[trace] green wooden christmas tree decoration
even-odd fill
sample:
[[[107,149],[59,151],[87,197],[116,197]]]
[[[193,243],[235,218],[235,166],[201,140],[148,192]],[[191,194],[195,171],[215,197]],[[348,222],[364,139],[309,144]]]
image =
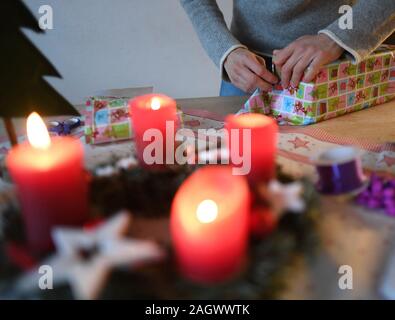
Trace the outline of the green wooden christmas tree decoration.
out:
[[[0,72],[0,117],[3,117],[10,140],[12,144],[16,144],[16,139],[11,120],[12,117],[27,117],[31,112],[35,111],[44,116],[67,115],[80,115],[77,111],[69,102],[50,86],[43,76],[52,76],[61,78],[61,76],[55,68],[47,59],[28,39],[23,33],[21,28],[27,28],[39,33],[44,33],[39,27],[38,22],[21,0],[0,0],[0,12],[2,12],[2,17],[0,20],[0,33],[3,44],[1,49]]]

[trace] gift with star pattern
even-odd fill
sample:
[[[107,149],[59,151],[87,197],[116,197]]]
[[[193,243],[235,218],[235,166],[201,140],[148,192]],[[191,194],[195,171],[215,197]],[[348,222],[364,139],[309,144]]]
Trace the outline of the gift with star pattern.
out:
[[[274,86],[273,91],[268,93],[257,89],[245,104],[240,113],[256,112],[273,115],[279,122],[294,125],[306,125],[326,120],[352,112],[357,111],[385,103],[395,97],[395,46],[382,45],[366,59],[357,64],[346,58],[327,65],[321,68],[315,80],[309,83],[301,82],[297,88],[283,88],[279,85]]]

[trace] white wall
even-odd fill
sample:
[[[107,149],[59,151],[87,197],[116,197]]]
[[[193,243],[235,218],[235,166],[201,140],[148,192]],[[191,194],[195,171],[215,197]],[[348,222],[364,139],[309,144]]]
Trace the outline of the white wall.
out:
[[[218,95],[219,82],[218,71],[201,47],[190,23],[178,0],[24,0],[30,9],[38,16],[38,8],[45,3],[51,5],[54,11],[54,30],[48,30],[44,36],[30,32],[26,33],[57,68],[63,76],[63,80],[53,79],[49,81],[54,87],[73,103],[80,103],[85,97],[103,89],[148,86],[154,85],[156,91],[165,93],[176,98]],[[232,0],[223,0],[218,2],[228,18],[231,14]]]

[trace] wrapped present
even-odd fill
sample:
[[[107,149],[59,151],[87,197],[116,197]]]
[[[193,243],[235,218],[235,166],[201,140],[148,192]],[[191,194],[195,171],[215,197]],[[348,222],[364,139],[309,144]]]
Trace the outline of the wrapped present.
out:
[[[92,97],[86,102],[85,117],[85,139],[87,144],[94,144],[109,143],[133,138],[133,128],[128,103],[131,97],[115,97],[95,96],[97,97]],[[179,109],[178,114],[180,123],[178,125],[182,125],[182,113]]]
[[[332,63],[322,67],[314,81],[309,83],[301,82],[297,88],[284,89],[279,85],[275,86],[272,92],[268,93],[263,92],[258,89],[245,104],[240,113],[255,112],[262,113],[274,116],[281,123],[296,125],[307,125],[343,115],[352,112],[364,109],[387,102],[395,97],[395,46],[382,45],[365,60],[356,65],[346,58]]]
[[[100,97],[92,97],[86,102],[85,117],[85,137],[87,143],[96,144],[112,142],[122,140],[130,139],[133,137],[132,132],[132,123],[129,114],[128,102],[130,98]]]

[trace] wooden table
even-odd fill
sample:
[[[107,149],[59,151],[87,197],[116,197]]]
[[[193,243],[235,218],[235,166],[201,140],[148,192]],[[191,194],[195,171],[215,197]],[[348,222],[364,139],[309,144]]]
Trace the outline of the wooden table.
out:
[[[378,289],[387,259],[393,246],[393,240],[395,233],[395,219],[352,205],[350,202],[322,197],[321,214],[322,222],[320,229],[322,248],[317,257],[312,261],[300,261],[297,266],[298,271],[291,274],[288,279],[290,287],[284,293],[282,298],[287,299],[291,298],[300,299],[358,299],[380,298]],[[395,101],[314,125],[310,127],[319,128],[332,135],[340,137],[347,137],[364,138],[378,143],[395,142]],[[245,101],[247,97],[214,97],[212,98],[182,99],[178,100],[180,107],[185,110],[196,109],[203,109],[223,115],[236,112]],[[339,277],[338,270],[341,265],[350,265],[353,269],[353,290],[340,290],[338,283]],[[158,234],[167,231],[167,221],[162,221],[156,226]],[[19,132],[23,132],[24,122],[20,121],[15,124]],[[142,231],[138,221],[133,227],[136,234]],[[95,147],[96,156],[102,154],[100,147]]]
[[[352,137],[363,137],[380,143],[391,142],[395,142],[395,101],[372,108],[353,113],[327,121],[311,125],[312,128],[319,128],[333,135]],[[233,113],[238,111],[248,97],[211,97],[207,98],[201,98],[181,99],[177,100],[180,107],[185,110],[192,109],[205,109],[209,111],[224,115],[229,113]],[[24,133],[25,120],[19,119],[14,120],[18,133]],[[4,128],[2,124],[0,126],[0,136],[4,135]],[[77,105],[76,108],[83,111],[84,105]]]
[[[313,128],[318,128],[325,131],[330,134],[341,137],[346,136],[351,138],[353,137],[357,138],[364,137],[370,140],[378,143],[395,142],[395,101],[358,112],[356,112],[337,118],[309,126]],[[221,114],[234,113],[238,111],[248,97],[213,97],[211,98],[179,99],[178,103],[181,108],[186,110],[191,109],[204,109]]]

